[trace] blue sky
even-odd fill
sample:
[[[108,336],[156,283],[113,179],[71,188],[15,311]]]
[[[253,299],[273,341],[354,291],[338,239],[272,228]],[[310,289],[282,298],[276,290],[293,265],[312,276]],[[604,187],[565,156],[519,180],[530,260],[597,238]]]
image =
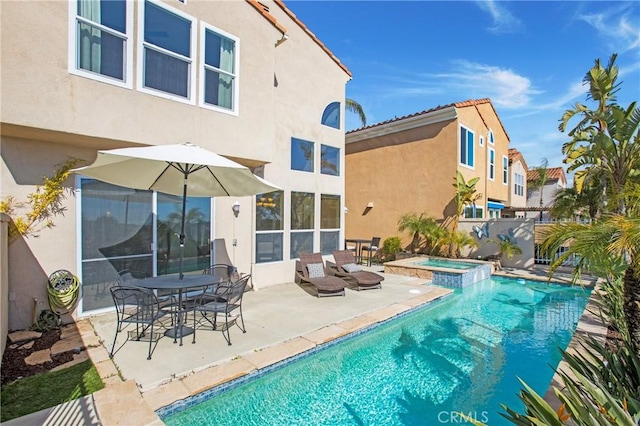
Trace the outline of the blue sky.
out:
[[[346,95],[363,105],[369,124],[468,99],[490,98],[510,137],[511,146],[523,152],[529,167],[539,166],[543,158],[547,158],[550,166],[562,166],[561,145],[569,139],[556,128],[563,112],[578,102],[591,106],[596,105],[586,99],[587,87],[582,85],[582,79],[598,57],[606,66],[612,53],[617,53],[622,87],[617,101],[626,108],[632,101],[640,101],[640,1],[344,1],[285,0],[287,5],[307,26],[352,72],[354,78],[347,84]],[[361,127],[356,115],[347,112],[346,129],[350,130]]]

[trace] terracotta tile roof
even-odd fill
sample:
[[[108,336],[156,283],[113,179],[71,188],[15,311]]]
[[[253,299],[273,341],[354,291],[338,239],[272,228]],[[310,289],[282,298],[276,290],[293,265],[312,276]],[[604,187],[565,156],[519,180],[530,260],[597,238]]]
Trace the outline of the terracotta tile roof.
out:
[[[425,115],[440,110],[452,107],[458,108],[471,107],[475,107],[477,110],[477,106],[481,104],[489,104],[493,110],[502,128],[508,139],[509,139],[508,134],[489,98],[481,98],[483,99],[469,100],[438,106],[434,108],[411,114],[400,117],[398,117],[358,129],[350,130],[347,134],[395,122],[422,115]],[[486,122],[480,113],[480,116],[486,127]]]
[[[547,180],[566,180],[564,172],[562,167],[556,167],[552,168],[547,168]],[[527,181],[535,180],[539,178],[539,172],[537,168],[536,169],[532,169],[528,171],[527,176]]]
[[[303,31],[309,35],[314,42],[350,77],[352,77],[352,73],[349,70],[308,28],[303,22],[299,20],[296,16],[285,4],[283,0],[273,0],[275,4],[279,6]],[[256,0],[245,0],[250,4],[275,26],[285,35],[286,31],[286,28],[277,22],[276,18],[271,14],[269,12],[267,8]]]
[[[256,0],[245,0],[252,6],[275,27],[280,31],[283,35],[286,34],[287,29],[282,24],[278,23],[276,18],[269,12],[269,8],[260,3]]]
[[[520,160],[526,171],[527,170],[528,172],[528,166],[524,157],[520,151],[515,148],[509,148],[508,151],[508,156],[509,164],[511,164],[516,161]]]

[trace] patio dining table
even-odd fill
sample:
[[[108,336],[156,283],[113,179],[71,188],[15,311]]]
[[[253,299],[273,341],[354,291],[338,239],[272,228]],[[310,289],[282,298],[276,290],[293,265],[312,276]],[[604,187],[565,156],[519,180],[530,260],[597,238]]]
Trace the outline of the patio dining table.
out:
[[[362,245],[371,243],[372,239],[365,239],[357,238],[353,239],[349,238],[350,239],[345,239],[345,249],[349,249],[347,247],[347,243],[353,243],[355,246],[355,256],[357,263],[361,263],[362,251]]]
[[[165,335],[174,338],[174,344],[179,336],[181,347],[183,343],[182,340],[183,336],[192,334],[196,331],[193,328],[185,326],[183,323],[185,309],[183,305],[183,294],[185,290],[192,289],[200,289],[204,291],[208,287],[217,285],[222,281],[221,277],[214,275],[183,275],[181,280],[177,274],[174,275],[165,275],[143,279],[136,281],[135,285],[141,287],[156,290],[169,290],[178,292],[178,303],[176,311],[176,317],[173,329],[167,330]]]

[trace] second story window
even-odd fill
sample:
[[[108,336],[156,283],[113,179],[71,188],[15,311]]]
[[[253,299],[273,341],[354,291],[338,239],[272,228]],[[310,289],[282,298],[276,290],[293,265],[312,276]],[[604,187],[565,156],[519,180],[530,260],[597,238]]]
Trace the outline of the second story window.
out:
[[[309,172],[314,172],[314,158],[315,154],[314,149],[314,143],[296,138],[292,138],[291,143],[291,169],[294,170]]]
[[[523,175],[519,173],[515,173],[514,180],[515,180],[514,185],[514,191],[515,195],[522,196],[524,196],[524,175]]]
[[[508,183],[508,157],[504,156],[502,158],[503,184],[507,185]]]
[[[473,168],[474,166],[474,133],[469,129],[463,126],[460,126],[460,144],[459,148],[460,154],[460,164]]]
[[[340,112],[341,106],[340,102],[331,102],[325,109],[322,116],[321,124],[338,129],[340,129]]]
[[[326,145],[321,145],[321,173],[329,175],[338,176],[340,175],[340,149]]]
[[[193,22],[189,17],[177,11],[170,10],[164,6],[148,0],[144,2],[143,9],[142,31],[143,37],[141,49],[142,59],[141,86],[145,89],[150,89],[157,94],[161,93],[173,98],[177,97],[192,101],[193,59]]]
[[[232,36],[225,34],[221,31],[208,26],[203,28],[204,49],[203,68],[203,102],[205,106],[212,106],[226,110],[236,111],[237,73],[237,39]]]
[[[493,149],[489,149],[488,166],[488,178],[491,180],[495,180],[495,150]]]
[[[131,42],[129,8],[124,0],[79,0],[71,5],[75,10],[71,11],[75,37],[72,40],[72,48],[70,52],[69,66],[70,72],[112,83],[119,84],[128,83],[131,79],[127,72],[127,57],[131,49]]]

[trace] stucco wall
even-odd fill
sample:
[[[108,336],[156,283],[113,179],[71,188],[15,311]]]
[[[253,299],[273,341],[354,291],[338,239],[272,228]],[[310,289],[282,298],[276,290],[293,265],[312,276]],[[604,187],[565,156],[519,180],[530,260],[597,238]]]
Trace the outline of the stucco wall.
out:
[[[320,144],[336,147],[344,154],[344,116],[340,130],[320,125],[323,109],[331,102],[344,102],[345,84],[349,77],[319,45],[273,2],[265,1],[271,12],[287,30],[288,40],[276,47],[283,34],[246,1],[214,2],[203,0],[190,0],[184,4],[169,0],[166,4],[197,19],[198,30],[201,21],[240,38],[239,107],[237,115],[212,111],[199,106],[155,96],[137,90],[138,46],[134,44],[133,88],[119,87],[69,73],[69,3],[58,1],[1,2],[2,71],[2,160],[0,198],[11,195],[22,201],[59,164],[71,155],[89,163],[95,159],[98,150],[141,144],[168,144],[189,141],[252,167],[264,165],[263,172],[265,178],[285,189],[284,261],[255,265],[255,201],[253,197],[223,197],[212,200],[212,238],[224,238],[231,258],[240,271],[253,274],[253,285],[257,288],[293,281],[294,262],[289,257],[289,232],[290,190],[317,193],[315,247],[319,249],[320,193],[344,195],[344,160],[340,176],[321,175],[319,171],[309,174],[291,171],[290,158],[291,136],[316,142],[316,164],[320,164]],[[26,328],[32,323],[35,298],[40,304],[38,310],[46,308],[46,279],[51,272],[63,268],[79,275],[79,229],[76,216],[79,193],[70,193],[64,202],[65,214],[55,219],[55,227],[43,231],[38,238],[19,239],[11,246],[9,280],[12,288],[18,289],[15,304],[10,306],[10,328]],[[237,218],[232,214],[231,204],[240,201],[240,213]],[[139,10],[136,3],[132,13],[137,26]],[[75,182],[72,178],[67,187],[73,190]],[[38,33],[38,42],[34,44],[33,33]]]
[[[522,269],[531,269],[534,265],[534,220],[521,218],[508,219],[503,218],[499,219],[479,220],[481,219],[464,219],[459,222],[459,230],[473,236],[478,244],[478,248],[468,248],[462,251],[462,255],[470,258],[485,257],[499,254],[499,249],[497,245],[489,241],[489,239],[499,239],[501,235],[513,238],[518,246],[522,250],[522,254],[509,258],[505,257],[501,259],[503,267],[512,267]],[[482,232],[482,237],[478,238],[478,232],[474,231],[474,226],[488,230],[488,237]]]
[[[9,327],[9,294],[8,271],[8,222],[11,218],[0,212],[0,357],[2,357],[4,353]]]
[[[348,210],[346,217],[346,237],[369,239],[377,235],[383,239],[399,234],[408,245],[410,238],[398,232],[398,220],[405,214],[413,212],[439,219],[453,214],[454,208],[451,203],[454,194],[452,183],[455,175],[457,150],[456,145],[447,141],[455,140],[458,130],[456,121],[448,121],[350,144],[346,147],[349,153],[346,158],[346,206]],[[368,203],[373,203],[373,208],[367,209]]]

